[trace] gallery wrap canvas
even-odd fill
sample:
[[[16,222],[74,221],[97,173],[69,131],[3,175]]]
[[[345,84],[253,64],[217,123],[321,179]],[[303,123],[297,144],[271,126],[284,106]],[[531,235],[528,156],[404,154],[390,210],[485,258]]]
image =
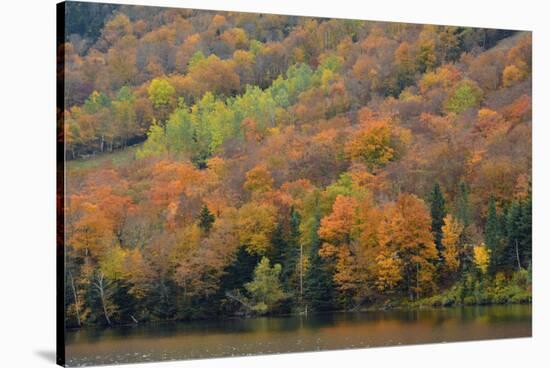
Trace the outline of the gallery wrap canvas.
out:
[[[57,239],[57,361],[59,365],[79,366],[239,356],[524,337],[531,337],[532,201],[532,34],[528,31],[235,12],[96,3],[66,2],[57,5],[58,234]]]

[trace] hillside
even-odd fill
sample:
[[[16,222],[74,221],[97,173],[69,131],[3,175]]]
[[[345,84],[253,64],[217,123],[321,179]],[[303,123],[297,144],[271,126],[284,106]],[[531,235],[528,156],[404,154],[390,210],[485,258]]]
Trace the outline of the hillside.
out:
[[[64,44],[66,95],[64,116],[67,165],[66,227],[67,233],[67,323],[73,326],[155,320],[191,319],[240,314],[279,314],[308,309],[318,311],[380,306],[431,304],[480,304],[530,301],[531,233],[531,34],[527,32],[300,17],[118,6],[98,31],[76,25]]]

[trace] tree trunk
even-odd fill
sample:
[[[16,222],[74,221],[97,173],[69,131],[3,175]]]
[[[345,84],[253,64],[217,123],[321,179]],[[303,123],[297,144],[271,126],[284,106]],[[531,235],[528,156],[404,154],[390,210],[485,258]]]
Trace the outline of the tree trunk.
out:
[[[240,298],[234,295],[227,291],[226,291],[225,295],[229,298],[234,300],[238,302],[245,307],[250,310],[253,310],[252,306]]]
[[[416,267],[416,300],[420,299],[419,298],[419,279],[418,275],[419,271],[419,266],[417,262]]]
[[[300,244],[300,299],[302,299],[303,293],[303,246],[304,245]]]
[[[71,283],[71,287],[73,294],[75,305],[75,311],[76,313],[78,326],[81,327],[80,312],[79,314],[80,304],[78,298],[78,297],[75,286],[73,276],[72,278],[72,274],[69,270],[69,276]]]
[[[112,325],[108,314],[106,306],[105,297],[103,291],[103,289],[101,289],[101,299],[104,313],[106,320],[110,327]]]
[[[520,270],[522,269],[520,261],[518,245],[518,242],[516,238],[515,243],[516,257],[518,266],[518,270]]]
[[[112,324],[107,310],[105,292],[105,287],[104,276],[101,272],[97,277],[97,281],[95,284],[96,287],[99,292],[103,310],[107,323],[108,323],[110,327]]]
[[[412,301],[413,301],[413,295],[411,285],[411,279],[409,267],[404,268],[406,269],[407,287],[408,292],[409,296],[409,300]]]

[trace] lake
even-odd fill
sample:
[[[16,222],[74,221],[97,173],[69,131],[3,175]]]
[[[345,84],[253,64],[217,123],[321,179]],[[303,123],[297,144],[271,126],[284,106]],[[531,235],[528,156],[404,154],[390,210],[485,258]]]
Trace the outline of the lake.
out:
[[[78,366],[219,357],[357,348],[508,338],[530,337],[532,332],[531,305],[499,305],[495,306],[482,306],[404,310],[335,313],[303,316],[269,317],[242,319],[229,319],[221,321],[204,321],[139,325],[105,329],[84,329],[66,332],[66,362],[68,366]]]

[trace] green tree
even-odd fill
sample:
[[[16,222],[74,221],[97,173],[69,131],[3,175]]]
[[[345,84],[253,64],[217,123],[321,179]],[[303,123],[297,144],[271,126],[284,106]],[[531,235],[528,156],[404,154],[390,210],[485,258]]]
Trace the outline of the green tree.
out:
[[[293,207],[291,208],[289,238],[287,244],[287,249],[285,253],[285,260],[288,264],[287,271],[285,277],[287,280],[291,278],[293,272],[298,271],[298,280],[299,284],[298,290],[301,299],[303,292],[304,260],[303,253],[303,244],[300,243],[300,231],[299,229],[301,220],[298,212]],[[299,268],[296,270],[296,265]]]
[[[251,254],[247,251],[245,246],[241,246],[237,251],[233,262],[224,269],[224,274],[221,280],[221,289],[225,291],[230,291],[239,289],[252,280],[254,270],[261,257],[255,254]]]
[[[215,217],[210,211],[206,205],[203,205],[203,206],[199,215],[199,226],[203,231],[206,235],[209,233],[215,221]]]
[[[240,122],[247,118],[255,120],[257,133],[261,136],[265,135],[268,128],[275,126],[275,121],[277,104],[269,90],[264,91],[257,86],[247,86],[245,93],[232,100],[232,107],[235,112],[236,119]]]
[[[168,149],[171,152],[180,152],[191,153],[195,147],[195,141],[193,140],[194,128],[192,121],[192,116],[187,105],[185,104],[183,100],[180,100],[177,108],[171,114],[166,124],[166,137]]]
[[[434,235],[434,239],[438,252],[440,260],[443,248],[441,243],[443,234],[442,229],[444,224],[444,220],[446,213],[445,204],[445,200],[441,191],[439,183],[435,183],[429,199],[431,216],[432,220],[431,229]]]
[[[334,287],[332,273],[328,267],[327,260],[319,255],[319,251],[321,246],[321,242],[318,233],[320,226],[320,216],[319,209],[317,209],[310,230],[310,247],[308,267],[305,273],[304,282],[304,296],[308,305],[315,311],[325,311],[333,309],[333,291]]]
[[[134,105],[135,101],[135,97],[129,87],[125,86],[119,90],[116,99],[112,103],[114,119],[115,117],[116,132],[121,139],[122,146],[125,147],[128,139],[133,135],[137,134],[138,128]]]
[[[521,204],[515,200],[511,205],[507,215],[507,235],[508,239],[507,246],[504,256],[504,261],[505,265],[511,268],[521,268],[521,261],[519,257],[519,251],[521,236],[521,220],[522,222],[521,213]]]
[[[155,123],[157,122],[153,120],[153,123],[149,129],[146,142],[143,145],[137,152],[137,157],[142,158],[154,156],[158,156],[167,152],[166,136],[165,135],[164,128]]]
[[[166,79],[162,78],[154,78],[151,82],[147,90],[149,98],[151,102],[155,108],[159,108],[170,104],[175,94],[175,89]]]
[[[507,244],[503,256],[503,265],[511,269],[524,269],[528,268],[531,262],[532,234],[532,223],[531,194],[526,200],[516,201],[512,202],[506,219]]]
[[[531,268],[532,260],[532,195],[531,188],[529,188],[528,197],[523,201],[522,214],[521,230],[522,238],[522,251],[523,263],[524,267],[528,267]]]
[[[253,310],[260,314],[264,314],[273,311],[278,304],[280,302],[287,297],[282,288],[279,278],[282,268],[280,264],[276,264],[272,267],[270,266],[270,262],[267,257],[263,257],[257,266],[254,271],[254,277],[252,281],[245,284],[246,290],[250,293],[253,304]]]
[[[465,228],[471,224],[471,208],[469,198],[469,188],[466,182],[462,181],[460,182],[456,201],[456,216],[459,220],[464,226]]]
[[[271,241],[271,246],[267,253],[267,255],[274,264],[282,264],[282,275],[284,275],[286,270],[288,266],[285,261],[284,256],[287,246],[287,242],[285,236],[284,228],[283,224],[279,222],[276,226],[271,236],[270,243]]]
[[[272,237],[272,248],[275,252],[272,257],[274,263],[281,263],[282,267],[281,280],[286,291],[296,295],[301,295],[303,282],[303,264],[300,251],[304,249],[300,245],[300,233],[299,229],[300,223],[300,216],[293,206],[290,211],[288,223],[288,232],[284,232],[284,226],[279,223]]]
[[[104,92],[93,91],[90,96],[86,100],[83,106],[84,111],[89,114],[94,114],[100,111],[101,109],[111,107],[111,102],[108,96]]]
[[[198,51],[193,54],[188,63],[188,68],[192,68],[194,67],[206,59],[205,55],[200,51]]]
[[[500,244],[499,246],[500,238],[500,231],[498,217],[496,210],[496,204],[495,200],[493,196],[491,196],[489,201],[488,210],[487,220],[486,221],[484,234],[485,242],[492,255],[491,259],[491,263],[489,267],[491,273],[494,273],[499,256]]]
[[[482,92],[480,88],[472,81],[468,80],[463,80],[462,82],[458,83],[454,90],[447,100],[445,104],[447,111],[456,113],[458,114],[470,108],[478,106],[481,100],[482,96]]]

